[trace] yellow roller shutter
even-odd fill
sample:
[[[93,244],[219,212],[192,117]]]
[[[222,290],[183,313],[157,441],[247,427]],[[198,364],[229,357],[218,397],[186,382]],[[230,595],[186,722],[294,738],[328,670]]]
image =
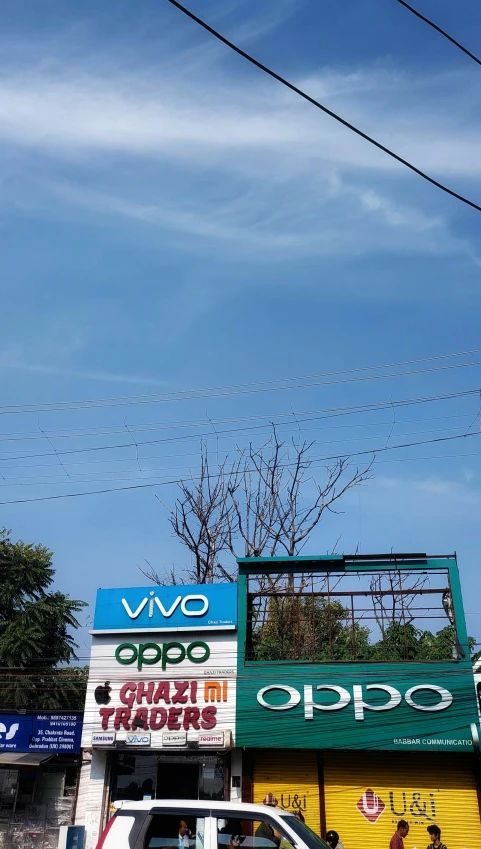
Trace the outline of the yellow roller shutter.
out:
[[[338,831],[345,849],[389,849],[389,842],[401,817],[410,823],[410,831],[404,842],[405,849],[424,849],[430,842],[426,827],[434,822],[442,829],[442,841],[450,849],[481,849],[481,828],[479,808],[474,777],[470,761],[462,756],[438,753],[414,754],[325,752],[324,757],[324,787],[327,828]]]
[[[306,824],[320,835],[320,811],[317,753],[308,751],[281,751],[257,752],[254,764],[254,783],[253,794],[255,803],[261,803],[268,792],[272,792],[277,797],[279,804],[283,809],[292,811],[299,807],[304,816]]]

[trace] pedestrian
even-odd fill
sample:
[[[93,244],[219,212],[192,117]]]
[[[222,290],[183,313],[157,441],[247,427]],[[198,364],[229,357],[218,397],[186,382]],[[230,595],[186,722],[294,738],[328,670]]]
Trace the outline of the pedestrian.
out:
[[[296,817],[297,818],[302,822],[304,823],[305,822],[305,818],[301,810],[297,808],[293,812]]]
[[[338,845],[339,841],[339,834],[334,830],[329,830],[326,835],[325,841],[332,849],[336,849]]]
[[[447,849],[446,845],[441,842],[441,829],[437,825],[433,824],[426,827],[432,842],[428,845],[427,849]]]
[[[409,823],[402,819],[398,823],[397,830],[392,837],[390,841],[390,849],[404,849],[404,844],[403,840],[407,835],[409,831]]]
[[[281,837],[277,835],[272,826],[267,821],[262,821],[257,828],[255,833],[256,837],[273,842],[278,849],[279,849],[281,841]],[[278,801],[274,794],[269,792],[263,799],[262,804],[271,807],[277,807]]]

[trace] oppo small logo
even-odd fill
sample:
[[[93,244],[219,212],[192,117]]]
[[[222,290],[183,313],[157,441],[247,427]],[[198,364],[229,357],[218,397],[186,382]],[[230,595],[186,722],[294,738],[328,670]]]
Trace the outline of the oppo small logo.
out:
[[[119,664],[126,665],[137,663],[137,667],[140,671],[144,666],[161,663],[161,667],[164,671],[168,665],[181,663],[186,657],[191,662],[197,664],[206,662],[210,656],[210,647],[203,641],[194,641],[186,646],[178,642],[171,642],[160,645],[155,643],[142,643],[138,645],[127,643],[120,644],[115,651],[115,658]]]
[[[385,803],[381,799],[372,789],[367,789],[359,800],[356,806],[359,811],[369,823],[375,823],[383,813],[386,807]]]
[[[5,734],[5,739],[10,740],[14,738],[19,728],[19,723],[15,723],[11,725],[7,733],[6,725],[0,722],[0,739],[2,739],[2,735]]]
[[[189,617],[198,617],[203,615],[208,611],[209,605],[209,601],[205,595],[197,594],[190,594],[183,597],[179,595],[175,598],[170,607],[165,607],[159,597],[155,593],[153,589],[140,603],[137,608],[133,609],[130,606],[126,598],[122,598],[122,604],[126,612],[130,619],[137,619],[145,608],[148,606],[148,617],[153,618],[156,607],[164,618],[170,618],[180,604],[180,609],[184,616]]]

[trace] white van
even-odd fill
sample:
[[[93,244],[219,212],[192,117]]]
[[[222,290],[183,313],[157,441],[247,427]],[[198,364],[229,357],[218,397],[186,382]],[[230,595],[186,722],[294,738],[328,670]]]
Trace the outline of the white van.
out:
[[[104,830],[97,845],[97,849],[293,849],[329,849],[326,843],[292,813],[275,807],[242,803],[170,800],[153,800],[139,802],[121,801],[113,804],[117,809]]]

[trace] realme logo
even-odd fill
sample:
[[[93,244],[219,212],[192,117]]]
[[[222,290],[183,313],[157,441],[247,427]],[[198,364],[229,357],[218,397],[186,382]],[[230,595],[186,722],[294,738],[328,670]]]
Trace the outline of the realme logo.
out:
[[[126,598],[122,598],[122,604],[126,612],[130,619],[137,619],[148,604],[148,617],[153,618],[156,607],[164,618],[171,617],[179,605],[184,616],[191,617],[196,617],[204,615],[207,611],[209,607],[209,602],[206,596],[199,594],[190,594],[183,597],[179,595],[175,598],[170,607],[166,608],[159,597],[155,595],[155,590],[153,590],[142,600],[136,609],[132,610]]]

